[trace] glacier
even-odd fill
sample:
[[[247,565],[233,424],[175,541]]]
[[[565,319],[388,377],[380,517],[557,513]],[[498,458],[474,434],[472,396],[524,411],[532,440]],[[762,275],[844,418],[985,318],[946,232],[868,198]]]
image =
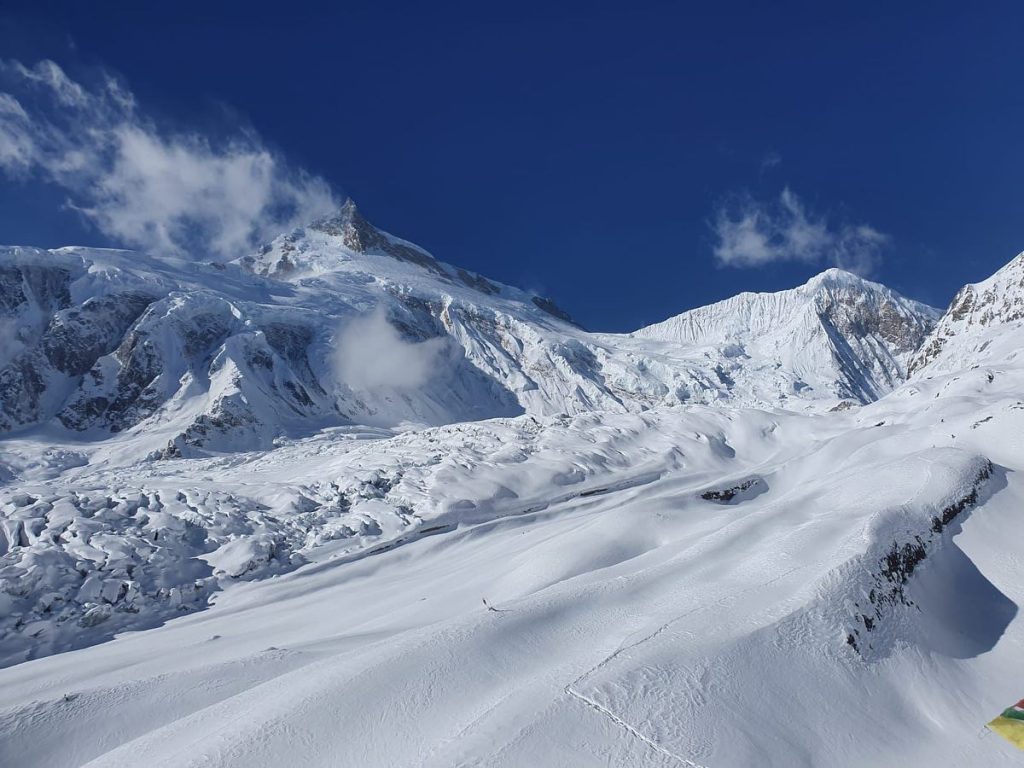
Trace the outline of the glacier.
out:
[[[627,334],[589,333],[549,300],[443,263],[412,243],[376,229],[349,202],[335,215],[282,235],[251,255],[228,263],[204,263],[124,251],[9,247],[0,252],[0,764],[21,766],[254,765],[591,766],[1012,765],[1020,755],[982,726],[1020,693],[1023,586],[1013,532],[1024,495],[1018,471],[1024,463],[1024,255],[958,295],[944,313],[838,269],[780,294],[744,294]],[[359,375],[383,344],[397,361],[418,359],[415,375]],[[337,353],[351,328],[372,336],[369,356]]]

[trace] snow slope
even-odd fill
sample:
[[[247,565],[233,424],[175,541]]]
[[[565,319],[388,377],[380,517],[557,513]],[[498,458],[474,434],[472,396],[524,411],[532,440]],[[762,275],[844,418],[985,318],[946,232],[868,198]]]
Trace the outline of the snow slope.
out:
[[[363,547],[348,536],[304,549],[309,564],[267,581],[230,583],[208,609],[89,648],[22,663],[0,672],[2,760],[22,765],[454,765],[749,765],[752,758],[766,765],[1011,765],[1017,756],[997,738],[982,738],[981,725],[1019,692],[1021,626],[1016,614],[1024,585],[1006,538],[1024,494],[1015,473],[1024,454],[1020,370],[990,384],[981,369],[970,379],[936,378],[855,412],[808,416],[777,412],[691,408],[567,419],[539,426],[528,417],[386,437],[334,437],[225,465],[138,479],[145,487],[231,487],[269,500],[302,478],[345,477],[354,465],[400,479],[393,491],[354,504],[351,513],[386,523],[401,499],[417,517],[405,534],[397,521],[384,546]],[[925,554],[904,583],[887,559],[920,539]],[[726,502],[704,498],[755,478],[764,490]],[[963,503],[962,509],[938,532],[933,522]]]
[[[629,766],[1013,765],[1020,755],[982,725],[1021,694],[1024,584],[1014,533],[1024,497],[1023,329],[1012,311],[951,335],[957,304],[935,326],[947,343],[902,379],[935,314],[870,283],[833,271],[785,294],[740,297],[628,336],[586,333],[517,291],[443,265],[416,247],[373,229],[349,206],[336,217],[280,238],[247,262],[218,267],[149,260],[125,253],[8,251],[19,277],[6,281],[4,311],[19,319],[1,384],[37,393],[33,412],[11,396],[1,401],[12,425],[0,451],[0,766],[346,765]],[[447,374],[384,394],[354,392],[332,358],[337,326],[382,304],[406,354],[429,338],[446,338]],[[999,274],[987,283],[998,307],[1014,307],[1019,285]],[[90,350],[73,364],[56,350]]]

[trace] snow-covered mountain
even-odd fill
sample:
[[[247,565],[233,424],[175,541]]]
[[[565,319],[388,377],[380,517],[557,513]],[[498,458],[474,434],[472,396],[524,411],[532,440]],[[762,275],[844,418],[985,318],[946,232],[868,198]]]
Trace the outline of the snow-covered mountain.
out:
[[[174,451],[189,445],[226,449],[269,445],[275,435],[371,418],[387,408],[389,419],[413,418],[427,423],[486,417],[521,411],[507,387],[473,366],[453,343],[446,346],[430,381],[412,391],[355,392],[343,386],[332,357],[334,338],[345,320],[380,304],[409,343],[447,335],[441,315],[456,317],[484,298],[492,315],[526,316],[542,324],[554,318],[538,307],[554,305],[443,266],[410,246],[393,245],[380,234],[363,254],[349,206],[341,229],[335,219],[279,238],[255,258],[227,265],[156,259],[135,253],[71,248],[48,252],[19,247],[2,252],[4,320],[14,341],[0,378],[0,426],[11,429],[55,420],[70,430],[115,433],[133,429],[155,433]]]
[[[636,332],[637,337],[664,340],[683,346],[715,348],[722,356],[721,368],[732,378],[743,376],[763,384],[773,379],[778,390],[798,395],[809,390],[866,403],[877,399],[906,379],[908,362],[938,318],[938,310],[905,298],[890,289],[838,269],[829,269],[798,288],[776,293],[744,293],[721,302],[684,313]]]
[[[966,286],[959,291],[931,335],[916,353],[910,364],[910,371],[931,370],[954,370],[978,363],[1001,353],[989,348],[1015,344],[1024,325],[1024,252],[986,280]]]
[[[0,324],[6,342],[0,362],[0,430],[5,432],[50,422],[84,434],[138,434],[138,449],[172,455],[196,449],[217,450],[269,447],[276,437],[309,434],[324,426],[348,424],[439,424],[519,414],[548,415],[600,410],[630,413],[665,404],[716,403],[804,407],[816,400],[831,406],[845,397],[865,404],[903,380],[906,360],[932,325],[935,311],[846,273],[830,270],[802,287],[777,294],[746,294],[625,336],[586,333],[552,302],[437,261],[425,250],[373,228],[350,202],[335,216],[281,236],[255,254],[228,265],[161,259],[121,250],[7,248],[0,251]],[[422,369],[417,381],[361,381],[361,357],[337,354],[349,322],[375,310],[381,315],[373,342],[395,358],[416,357]]]
[[[7,248],[0,256],[0,766],[248,765],[739,766],[1016,765],[1020,754],[981,727],[1021,694],[1024,587],[1016,538],[1024,475],[1024,257],[959,294],[945,315],[846,273],[830,270],[792,291],[738,296],[626,335],[587,333],[546,300],[442,263],[418,247],[375,229],[349,203],[337,215],[281,236],[253,255],[230,264],[204,264],[116,250]]]

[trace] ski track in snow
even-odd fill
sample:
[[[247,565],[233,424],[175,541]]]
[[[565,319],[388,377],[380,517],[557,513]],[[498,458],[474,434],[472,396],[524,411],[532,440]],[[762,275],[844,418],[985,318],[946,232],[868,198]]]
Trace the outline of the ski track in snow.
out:
[[[660,753],[668,757],[680,765],[690,768],[706,768],[706,767],[675,754],[655,742],[646,736],[636,728],[603,706],[575,690],[570,685],[565,688],[566,693],[583,703],[625,730],[630,734]]]
[[[630,644],[620,648],[565,687],[565,693],[583,702],[625,729],[645,743],[681,764],[693,768],[706,768],[706,767],[673,753],[646,736],[636,727],[576,689],[577,686],[593,674],[614,660],[621,654],[625,653],[655,638],[676,623],[701,610],[707,610],[704,605],[671,620],[660,627],[650,634]],[[765,583],[767,585],[779,580],[801,569],[795,568]],[[717,604],[722,604],[733,597],[721,599]],[[751,587],[748,591],[753,591],[760,587]]]

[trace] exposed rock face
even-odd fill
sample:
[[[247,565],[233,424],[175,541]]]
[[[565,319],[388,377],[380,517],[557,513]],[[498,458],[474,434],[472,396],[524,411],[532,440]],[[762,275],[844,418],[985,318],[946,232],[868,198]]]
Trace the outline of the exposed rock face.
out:
[[[767,490],[767,485],[761,477],[752,477],[741,481],[734,485],[728,487],[708,489],[700,494],[701,499],[722,504],[729,504],[748,497],[755,496]]]
[[[5,430],[51,418],[59,407],[61,396],[101,357],[113,351],[119,344],[123,335],[156,297],[142,290],[115,290],[105,295],[88,298],[73,307],[70,291],[72,279],[82,273],[81,266],[48,258],[48,254],[30,249],[12,249],[0,263],[0,319],[11,332],[5,340],[7,348],[0,358],[0,427]]]
[[[907,595],[905,588],[918,567],[930,554],[945,529],[967,510],[974,507],[985,484],[992,476],[994,469],[991,462],[985,461],[979,469],[970,487],[960,496],[951,500],[933,517],[928,530],[914,534],[912,539],[892,542],[870,574],[871,586],[867,595],[867,605],[859,606],[854,619],[855,626],[846,634],[846,643],[863,656],[866,650],[871,650],[869,633],[873,632],[900,607],[910,607],[914,605]]]
[[[341,237],[344,246],[355,253],[364,254],[373,252],[386,254],[400,261],[406,261],[434,272],[444,277],[448,277],[448,273],[434,258],[424,251],[410,244],[392,237],[376,229],[361,214],[353,201],[348,199],[337,216],[321,220],[312,224],[311,228],[327,234]]]
[[[1010,324],[1024,324],[1024,252],[985,281],[967,285],[958,292],[933,332],[910,362],[910,373],[918,372],[942,356],[947,346],[964,348],[950,351],[950,355],[956,359],[982,351],[988,336],[988,329]]]
[[[571,316],[559,307],[549,298],[536,296],[531,299],[535,305],[549,314],[566,322],[575,323]]]

